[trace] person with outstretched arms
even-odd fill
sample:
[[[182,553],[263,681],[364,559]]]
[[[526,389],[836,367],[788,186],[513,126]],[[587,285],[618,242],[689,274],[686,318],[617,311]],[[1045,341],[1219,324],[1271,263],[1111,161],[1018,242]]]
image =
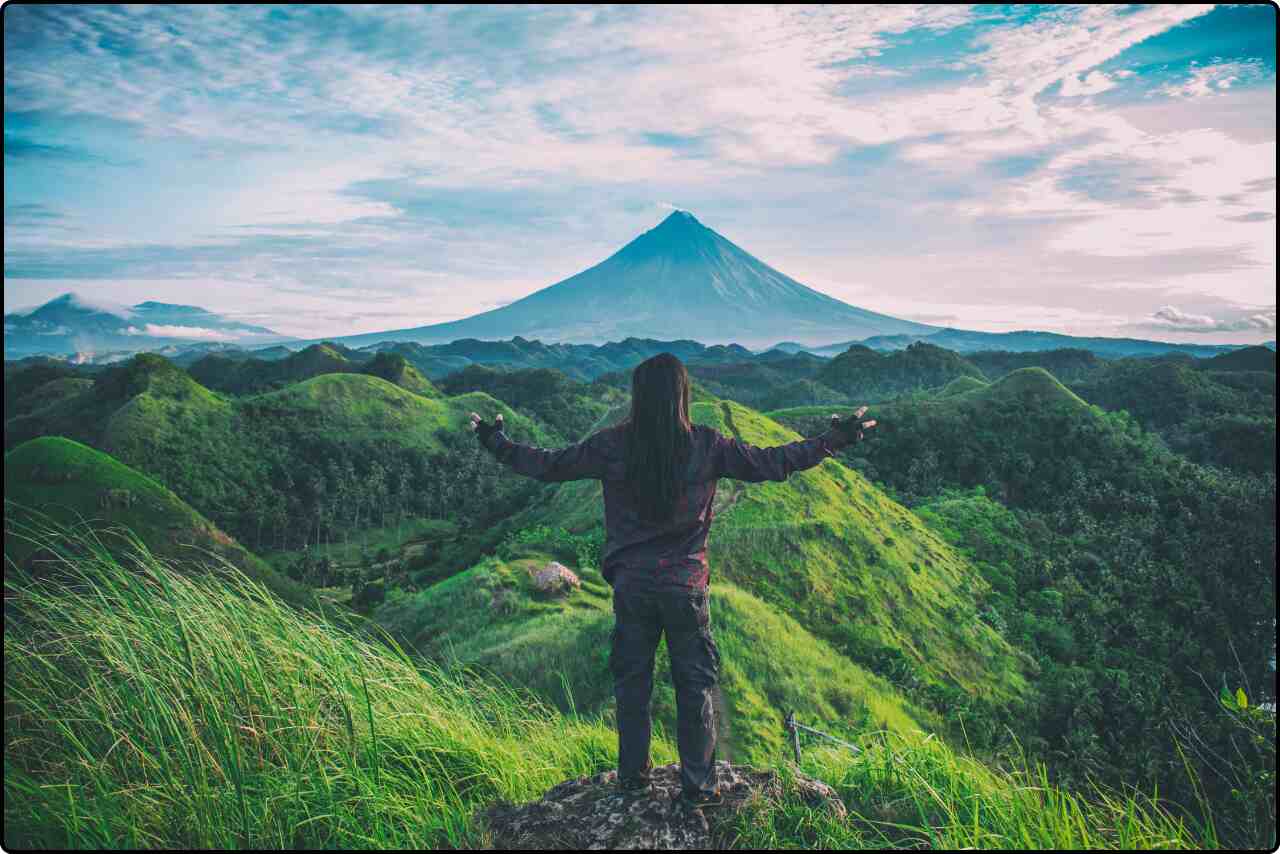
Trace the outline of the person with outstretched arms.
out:
[[[609,658],[617,705],[619,787],[626,792],[646,791],[650,768],[650,703],[656,647],[666,636],[677,703],[677,738],[682,780],[681,804],[692,809],[721,802],[715,776],[716,732],[713,698],[719,675],[720,656],[712,636],[707,593],[709,574],[706,545],[713,515],[712,504],[720,477],[750,482],[783,481],[794,472],[814,467],[843,447],[861,440],[876,421],[862,421],[866,406],[844,420],[832,414],[830,428],[820,436],[764,449],[690,422],[690,382],[686,368],[676,356],[664,352],[641,363],[633,370],[631,407],[628,417],[572,446],[550,451],[514,442],[505,435],[501,413],[491,423],[471,412],[471,426],[484,449],[517,473],[547,482],[593,479],[602,480],[606,534],[602,571],[613,590],[614,625]]]

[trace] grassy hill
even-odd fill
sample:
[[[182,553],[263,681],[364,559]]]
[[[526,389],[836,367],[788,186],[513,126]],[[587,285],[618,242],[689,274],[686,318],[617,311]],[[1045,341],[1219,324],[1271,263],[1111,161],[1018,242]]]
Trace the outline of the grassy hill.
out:
[[[362,372],[379,377],[397,386],[413,393],[428,397],[441,397],[439,390],[402,356],[391,353],[379,353],[362,367]]]
[[[1063,382],[1071,382],[1086,378],[1106,366],[1109,362],[1088,350],[1076,348],[1061,348],[1049,350],[1022,352],[1014,352],[994,350],[964,353],[964,358],[981,369],[988,379],[995,380],[1015,370],[1028,367],[1041,367]]]
[[[829,404],[844,405],[849,401],[849,395],[834,390],[815,380],[809,379],[799,379],[776,388],[767,390],[759,398],[755,406],[763,410],[793,406]]]
[[[1093,407],[1041,369],[1021,369],[988,386],[949,397],[904,400],[872,407],[870,414],[881,422],[870,439],[840,456],[905,503],[944,521],[935,528],[973,558],[975,567],[996,591],[982,606],[992,621],[1036,658],[1040,666],[1034,708],[1019,722],[1025,742],[1059,757],[1058,772],[1081,785],[1088,779],[1159,781],[1163,792],[1187,805],[1205,798],[1232,815],[1218,825],[1246,838],[1255,819],[1240,793],[1275,760],[1245,751],[1239,734],[1222,724],[1215,684],[1208,689],[1200,676],[1215,673],[1213,683],[1240,683],[1268,697],[1274,692],[1275,472],[1252,474],[1196,464],[1141,427],[1132,415]],[[1188,751],[1174,746],[1171,733],[1205,746],[1194,762],[1205,780],[1193,791],[1181,770]],[[825,425],[825,408],[769,413],[802,431]],[[1225,751],[1251,763],[1241,776],[1212,758]],[[962,490],[963,501],[946,497]]]
[[[160,481],[255,550],[299,548],[308,541],[328,541],[408,515],[439,517],[447,512],[469,514],[481,523],[522,504],[534,485],[496,478],[497,464],[480,449],[466,427],[470,410],[503,414],[512,436],[542,444],[563,443],[560,436],[482,392],[445,397],[424,386],[415,392],[380,377],[361,373],[323,374],[276,391],[236,398],[212,392],[163,358],[145,354],[99,375],[90,389],[32,413],[5,421],[6,449],[37,436],[61,435],[102,450]],[[418,377],[410,368],[400,373],[401,379]]]
[[[987,585],[968,562],[908,510],[888,498],[854,470],[830,460],[783,483],[747,484],[722,480],[716,499],[717,514],[709,543],[713,588],[725,581],[795,619],[802,628],[855,663],[887,677],[913,699],[957,714],[966,702],[1014,708],[1027,692],[1027,674],[1035,666],[976,616]],[[584,481],[547,487],[545,496],[507,522],[506,531],[543,525],[584,533],[603,524],[599,483]],[[692,405],[692,420],[756,445],[767,446],[794,441],[801,436],[757,412],[730,401],[703,401]]]
[[[77,376],[64,376],[39,385],[19,396],[15,395],[13,401],[5,404],[5,417],[9,418],[26,415],[67,400],[80,394],[92,387],[93,381],[85,377]],[[9,391],[6,386],[6,397]]]
[[[5,517],[4,552],[7,565],[24,566],[39,549],[39,532],[53,526],[85,525],[131,531],[153,554],[181,558],[186,566],[200,566],[202,553],[205,561],[227,560],[285,600],[297,605],[312,605],[316,601],[310,590],[279,575],[162,485],[108,455],[71,440],[58,437],[42,437],[25,443],[4,455]],[[126,549],[132,546],[118,536],[108,538],[108,548]],[[47,552],[39,559],[49,561],[53,556]]]
[[[1198,362],[1188,359],[1123,359],[1107,364],[1105,368],[1071,385],[1072,389],[1092,402],[1109,410],[1127,410],[1147,429],[1158,432],[1173,449],[1198,462],[1258,473],[1275,471],[1276,387],[1275,354],[1266,348],[1256,346]]]
[[[924,342],[917,342],[902,350],[880,352],[861,345],[854,345],[822,367],[815,379],[828,387],[864,402],[883,401],[909,392],[942,386],[958,377],[966,376],[985,381],[985,376],[979,368],[956,353]]]
[[[508,560],[495,557],[435,585],[382,606],[374,616],[379,623],[433,661],[483,669],[506,683],[522,685],[566,713],[597,715],[606,711],[614,699],[607,663],[613,619],[610,589],[595,567],[575,566],[583,587],[557,598],[537,593],[531,574],[546,564],[550,555],[523,550]],[[712,585],[712,622],[722,657],[723,724],[725,749],[736,761],[767,762],[786,748],[783,721],[786,712],[794,709],[802,720],[822,720],[845,736],[880,728],[903,734],[939,728],[937,717],[906,702],[888,682],[853,664],[784,613],[728,582]],[[659,650],[653,707],[655,718],[667,733],[675,733],[675,708],[665,644]]]
[[[415,664],[395,648],[284,609],[259,587],[242,578],[185,577],[148,558],[123,565],[107,557],[87,557],[80,568],[86,585],[66,591],[21,574],[6,579],[4,841],[6,848],[472,848],[488,843],[475,815],[494,800],[528,801],[562,781],[612,768],[617,738],[609,723],[593,717],[557,714],[521,691]],[[1088,801],[1048,785],[1040,771],[995,772],[933,740],[864,732],[859,755],[808,746],[801,769],[829,781],[850,811],[847,820],[814,811],[792,793],[758,804],[726,834],[733,847],[919,848],[923,847],[1190,848],[1216,845],[1214,834],[1173,819],[1141,796],[1102,794]],[[672,744],[659,737],[653,748],[658,764],[674,760]]]
[[[558,370],[546,368],[502,369],[479,365],[470,365],[440,380],[440,386],[448,395],[482,391],[543,422],[572,442],[583,438],[590,427],[614,405],[626,398],[621,390],[602,383],[586,384],[575,380]]]
[[[313,345],[282,358],[272,359],[212,354],[194,362],[186,369],[195,380],[209,389],[235,395],[248,395],[277,389],[325,374],[346,373],[364,373],[379,377],[412,392],[430,397],[439,397],[438,391],[419,371],[401,355],[388,352],[374,355],[327,342]]]
[[[976,390],[984,387],[988,384],[974,377],[966,376],[954,379],[935,392],[935,397],[950,397]]]
[[[1266,346],[1259,345],[1244,348],[1204,359],[1198,364],[1201,369],[1212,371],[1258,371],[1276,373],[1276,351]]]

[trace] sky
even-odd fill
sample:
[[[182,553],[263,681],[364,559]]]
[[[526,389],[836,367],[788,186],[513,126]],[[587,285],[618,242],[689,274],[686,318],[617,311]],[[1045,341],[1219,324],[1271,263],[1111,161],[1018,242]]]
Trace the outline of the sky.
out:
[[[194,305],[302,338],[447,322],[502,305],[598,263],[675,209],[686,210],[752,254],[810,287],[863,308],[936,325],[992,331],[1024,329],[1208,343],[1254,343],[1276,338],[1276,12],[1273,6],[565,6],[537,7],[9,6],[4,11],[4,311],[24,310],[68,291],[119,305],[151,300]]]

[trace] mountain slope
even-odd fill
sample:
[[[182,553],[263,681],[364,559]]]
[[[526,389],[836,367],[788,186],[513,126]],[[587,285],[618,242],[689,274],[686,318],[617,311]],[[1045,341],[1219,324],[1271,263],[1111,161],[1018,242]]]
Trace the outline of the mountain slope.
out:
[[[467,337],[493,339],[517,335],[555,341],[600,342],[628,337],[685,337],[708,343],[734,342],[747,346],[764,346],[777,340],[781,330],[794,340],[809,343],[890,334],[925,334],[935,328],[861,309],[812,290],[762,262],[683,211],[677,211],[598,265],[503,307],[458,321],[339,339],[352,345],[389,341],[444,342]]]
[[[4,547],[5,559],[20,567],[41,548],[19,532],[39,532],[53,524],[71,526],[89,523],[100,528],[128,529],[156,555],[181,559],[185,567],[195,568],[210,561],[202,552],[211,552],[229,561],[284,600],[297,605],[314,605],[312,591],[283,577],[159,483],[110,456],[71,440],[58,437],[43,437],[24,443],[6,454],[4,462],[5,520]],[[129,549],[127,541],[100,533],[101,542],[109,548]]]
[[[871,408],[879,423],[871,439],[840,456],[914,508],[930,506],[947,518],[957,546],[972,551],[976,568],[998,592],[985,603],[1008,627],[1009,637],[1041,663],[1036,708],[1015,724],[1035,752],[1052,754],[1062,779],[1121,781],[1147,788],[1158,783],[1162,794],[1181,804],[1213,802],[1217,827],[1245,826],[1254,813],[1236,812],[1241,782],[1213,767],[1218,756],[1233,755],[1235,737],[1214,691],[1225,677],[1245,685],[1251,702],[1275,696],[1275,466],[1255,476],[1194,463],[1142,428],[1132,415],[1089,405],[1041,369],[1026,367],[987,386],[957,395],[903,400]],[[828,409],[813,407],[769,414],[801,431],[825,425]],[[1192,733],[1203,748],[1192,778],[1169,732]],[[1149,383],[1149,392],[1156,401],[1173,396],[1187,379],[1170,372],[1168,389]],[[1274,461],[1274,409],[1270,410],[1271,456]],[[1147,366],[1166,373],[1168,362]],[[1207,691],[1203,674],[1215,674]]]

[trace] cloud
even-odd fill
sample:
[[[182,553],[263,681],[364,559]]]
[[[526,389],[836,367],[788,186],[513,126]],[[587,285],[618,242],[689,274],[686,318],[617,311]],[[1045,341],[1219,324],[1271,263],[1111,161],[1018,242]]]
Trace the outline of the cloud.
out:
[[[142,328],[130,327],[125,330],[125,334],[137,336],[166,337],[185,339],[213,341],[228,341],[237,340],[238,336],[225,331],[206,328],[175,325],[151,324],[145,324]]]
[[[1224,62],[1191,68],[1188,78],[1178,84],[1171,83],[1164,86],[1159,90],[1161,94],[1178,98],[1200,98],[1219,95],[1237,84],[1256,80],[1265,75],[1265,70],[1260,60]]]
[[[1273,331],[1276,327],[1276,310],[1274,306],[1262,311],[1231,319],[1216,318],[1206,315],[1185,312],[1172,305],[1166,305],[1154,312],[1147,320],[1147,325],[1153,328],[1200,333],[1250,331]]]
[[[1228,221],[1247,223],[1264,222],[1273,220],[1277,217],[1273,212],[1255,211],[1246,214],[1230,216],[1225,216],[1222,218]]]
[[[3,154],[6,159],[20,160],[25,159],[36,159],[84,163],[104,160],[81,147],[53,144],[44,144],[21,136],[5,134],[3,141]]]
[[[1093,95],[1115,88],[1117,84],[1103,72],[1095,70],[1083,77],[1069,76],[1063,79],[1059,94],[1064,97],[1075,97]]]

